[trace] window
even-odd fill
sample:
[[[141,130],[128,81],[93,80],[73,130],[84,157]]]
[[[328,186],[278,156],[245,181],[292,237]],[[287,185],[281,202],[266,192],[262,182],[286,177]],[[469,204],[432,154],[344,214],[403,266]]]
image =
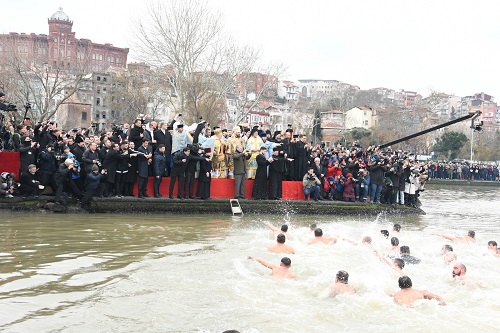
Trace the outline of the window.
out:
[[[96,98],[96,105],[99,106],[100,104],[100,98],[98,98],[100,97]]]
[[[98,87],[96,91],[99,95],[100,92],[100,87]]]
[[[107,78],[105,77],[103,77],[103,82],[107,82]]]
[[[105,119],[106,117],[106,112],[103,112],[102,115],[102,119]]]
[[[97,76],[96,80],[99,81],[101,80],[101,77],[99,76]]]
[[[88,120],[87,119],[87,112],[82,112],[81,116],[81,120],[84,121]]]
[[[112,118],[116,118],[115,112],[113,109],[111,112],[111,116]]]
[[[96,113],[95,118],[98,119],[99,119],[99,113]]]

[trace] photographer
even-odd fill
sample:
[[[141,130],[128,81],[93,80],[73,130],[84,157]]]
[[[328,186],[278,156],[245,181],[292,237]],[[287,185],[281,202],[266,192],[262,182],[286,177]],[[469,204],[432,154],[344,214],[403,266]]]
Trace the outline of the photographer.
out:
[[[359,199],[360,202],[367,202],[368,198],[369,191],[370,185],[370,177],[369,172],[365,169],[360,169],[357,176],[358,181],[357,181],[355,189],[355,199]]]
[[[21,173],[20,182],[20,195],[25,196],[38,196],[45,187],[41,185],[39,175],[37,171],[36,165],[31,164]]]
[[[11,198],[18,195],[19,193],[18,189],[19,185],[19,184],[14,181],[15,177],[14,173],[2,172],[0,181],[1,179],[0,195],[5,195],[5,197],[10,198]]]
[[[247,151],[243,151],[243,147],[241,144],[237,144],[233,155],[234,167],[235,192],[234,198],[239,199],[237,198],[244,199],[245,191],[246,166],[246,162],[250,157],[251,154]]]
[[[98,196],[102,196],[103,191],[105,187],[105,180],[107,176],[105,168],[99,173],[99,165],[91,165],[91,171],[87,175],[85,183],[85,194],[81,202],[81,208],[85,209],[89,209],[89,203],[94,194]]]
[[[318,201],[319,193],[320,189],[319,185],[321,185],[321,183],[314,173],[314,169],[311,167],[309,167],[306,174],[304,175],[303,180],[303,189],[305,197],[305,200],[308,200],[309,196],[316,201]]]
[[[349,202],[354,202],[355,200],[355,190],[356,183],[351,173],[348,173],[344,182],[343,200]]]
[[[76,195],[78,199],[82,199],[83,195],[76,185],[72,180],[72,176],[78,174],[77,166],[76,168],[72,159],[67,159],[64,163],[60,165],[57,171],[54,176],[54,180],[57,187],[55,199],[55,203],[65,205],[67,204],[61,200],[62,194],[65,189],[68,193]]]
[[[397,157],[393,156],[391,159],[391,162],[389,166],[389,170],[386,173],[386,177],[390,178],[390,183],[393,186],[388,186],[386,194],[386,203],[395,204],[398,202],[399,188],[401,176],[403,172],[402,164]]]
[[[387,169],[383,162],[378,154],[374,154],[368,161],[368,171],[370,172],[371,182],[371,190],[370,195],[372,203],[380,204],[380,199],[383,186],[385,178],[384,175]]]

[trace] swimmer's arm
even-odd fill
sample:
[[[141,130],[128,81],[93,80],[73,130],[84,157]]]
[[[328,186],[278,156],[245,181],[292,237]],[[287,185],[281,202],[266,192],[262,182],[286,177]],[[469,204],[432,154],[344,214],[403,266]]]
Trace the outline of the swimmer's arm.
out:
[[[248,259],[254,260],[258,262],[264,266],[268,268],[272,269],[276,267],[275,265],[266,261],[261,258],[257,257],[249,256]]]
[[[437,300],[439,305],[446,305],[446,304],[443,299],[439,296],[435,294],[425,291],[423,293],[423,297],[426,299],[430,300],[434,299]]]
[[[358,245],[358,243],[354,241],[344,238],[340,237],[342,238],[339,238],[350,243],[356,246]]]
[[[275,227],[268,223],[266,223],[267,228],[268,227],[275,232],[277,232],[281,231],[281,230]]]
[[[432,234],[440,237],[442,237],[449,240],[454,241],[456,240],[456,237],[446,235],[437,233],[434,233]]]

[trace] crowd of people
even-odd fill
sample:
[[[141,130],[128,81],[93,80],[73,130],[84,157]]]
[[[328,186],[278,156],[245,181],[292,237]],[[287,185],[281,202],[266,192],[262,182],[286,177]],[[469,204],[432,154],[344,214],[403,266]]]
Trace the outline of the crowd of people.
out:
[[[137,184],[138,197],[147,198],[148,177],[154,177],[153,193],[155,197],[162,197],[160,186],[164,177],[170,177],[169,198],[174,198],[174,190],[177,183],[177,199],[210,199],[211,178],[234,178],[234,198],[245,198],[245,180],[253,180],[252,197],[257,200],[278,200],[282,198],[282,181],[302,181],[305,200],[341,200],[417,206],[417,198],[429,178],[452,174],[452,166],[446,167],[432,163],[421,163],[410,152],[384,150],[374,146],[365,149],[355,142],[346,146],[338,144],[328,148],[323,143],[314,146],[305,135],[295,134],[290,124],[287,130],[272,133],[258,125],[251,128],[237,126],[229,130],[218,127],[213,128],[203,121],[187,126],[180,113],[171,122],[148,121],[143,115],[139,115],[132,125],[126,123],[94,135],[92,129],[75,128],[65,131],[52,121],[41,122],[32,127],[28,120],[16,126],[8,141],[11,149],[20,153],[19,182],[15,182],[16,174],[2,173],[1,196],[36,196],[42,193],[55,193],[55,202],[65,204],[62,199],[64,192],[81,200],[83,207],[87,207],[92,196],[133,196]],[[467,169],[474,178],[477,169]],[[460,178],[466,174],[466,168],[461,168]],[[199,180],[196,192],[194,190],[195,179]],[[484,175],[483,171],[477,171],[477,175]]]
[[[443,298],[429,291],[414,289],[411,278],[403,270],[408,265],[418,265],[422,260],[411,255],[409,245],[398,245],[401,231],[401,225],[396,223],[391,230],[380,230],[381,237],[388,245],[383,247],[375,247],[372,243],[372,236],[364,236],[360,242],[340,237],[328,237],[324,235],[322,229],[315,224],[310,225],[310,229],[313,234],[307,242],[308,245],[323,244],[323,245],[334,244],[339,240],[346,241],[354,246],[360,246],[374,255],[374,259],[378,259],[392,270],[393,274],[397,279],[400,290],[391,294],[396,303],[407,306],[413,306],[418,300],[429,299],[436,299],[441,306],[446,304]],[[465,264],[457,261],[457,257],[451,244],[442,245],[441,253],[445,265],[450,266],[452,275],[458,285],[477,290],[477,285],[467,274],[467,268]],[[266,224],[273,231],[276,243],[268,247],[268,252],[280,254],[297,254],[296,250],[285,242],[294,236],[286,223],[279,228]],[[260,257],[248,256],[248,259],[254,260],[272,270],[272,276],[287,279],[295,279],[296,275],[291,271],[292,261],[288,256],[282,257],[279,263],[275,264]],[[339,294],[356,294],[356,289],[349,284],[349,273],[345,270],[339,270],[336,274],[335,279],[332,283],[329,290],[330,296],[334,297]],[[457,236],[434,233],[433,235],[444,238],[451,243],[464,244],[472,244],[476,242],[476,236],[474,230],[469,230],[465,235]],[[496,241],[488,241],[487,250],[484,254],[500,258],[500,250],[497,246]]]

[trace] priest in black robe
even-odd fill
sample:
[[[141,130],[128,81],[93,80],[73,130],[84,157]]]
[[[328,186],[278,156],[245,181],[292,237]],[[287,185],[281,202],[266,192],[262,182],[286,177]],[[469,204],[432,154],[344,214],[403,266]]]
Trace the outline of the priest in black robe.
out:
[[[271,156],[268,160],[266,157],[267,150],[265,147],[261,147],[259,153],[256,157],[257,167],[256,174],[252,191],[252,197],[257,200],[264,200],[268,198],[267,177],[267,166],[273,161]]]
[[[280,152],[281,147],[275,147],[273,150],[272,161],[269,168],[269,199],[274,200],[280,200],[282,196],[282,187],[283,175],[285,171],[285,162],[286,160]]]

